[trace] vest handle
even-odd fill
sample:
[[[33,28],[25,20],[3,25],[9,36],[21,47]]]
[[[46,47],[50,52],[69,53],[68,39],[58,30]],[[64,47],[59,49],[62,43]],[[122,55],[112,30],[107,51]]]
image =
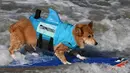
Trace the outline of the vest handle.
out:
[[[39,9],[37,9],[35,13],[34,19],[35,18],[36,19],[40,18],[41,10]]]

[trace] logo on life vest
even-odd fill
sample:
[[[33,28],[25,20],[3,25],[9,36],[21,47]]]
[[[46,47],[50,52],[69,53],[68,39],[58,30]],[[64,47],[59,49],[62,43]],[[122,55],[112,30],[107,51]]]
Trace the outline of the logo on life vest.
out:
[[[40,22],[38,26],[36,31],[42,34],[52,37],[54,37],[55,29],[56,31],[56,26],[51,24]]]

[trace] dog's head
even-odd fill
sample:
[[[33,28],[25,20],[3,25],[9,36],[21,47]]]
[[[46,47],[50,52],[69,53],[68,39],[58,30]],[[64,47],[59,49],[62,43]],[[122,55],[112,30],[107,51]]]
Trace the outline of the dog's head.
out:
[[[80,48],[84,48],[86,44],[87,45],[97,45],[98,44],[94,38],[94,33],[92,29],[93,25],[93,22],[90,22],[88,25],[84,24],[77,24],[74,29],[73,32],[73,34],[77,43]]]

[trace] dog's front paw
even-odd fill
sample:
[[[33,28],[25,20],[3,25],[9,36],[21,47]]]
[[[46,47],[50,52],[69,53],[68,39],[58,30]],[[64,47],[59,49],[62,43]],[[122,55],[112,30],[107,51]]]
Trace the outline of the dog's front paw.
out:
[[[83,60],[87,59],[87,58],[78,54],[75,56],[81,60]]]
[[[82,56],[78,59],[84,60],[87,59],[86,57]]]
[[[39,55],[40,54],[34,53],[32,53],[33,56],[38,57]]]
[[[71,63],[67,61],[68,62],[64,62],[64,64],[73,64]]]

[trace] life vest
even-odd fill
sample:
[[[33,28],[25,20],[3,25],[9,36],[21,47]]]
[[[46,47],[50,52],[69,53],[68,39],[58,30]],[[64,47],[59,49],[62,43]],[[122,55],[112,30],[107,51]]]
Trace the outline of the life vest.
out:
[[[53,44],[54,46],[59,44],[60,43],[61,43],[67,46],[72,49],[76,48],[77,46],[77,44],[72,33],[73,29],[74,29],[74,25],[66,23],[63,23],[60,19],[56,11],[50,8],[49,9],[49,13],[48,18],[44,19],[40,17],[41,18],[35,19],[33,14],[32,16],[31,14],[30,18],[29,18],[33,26],[37,33],[37,39],[40,33],[42,34],[42,39],[49,40],[50,40],[51,36],[54,40],[52,41],[54,41]]]

